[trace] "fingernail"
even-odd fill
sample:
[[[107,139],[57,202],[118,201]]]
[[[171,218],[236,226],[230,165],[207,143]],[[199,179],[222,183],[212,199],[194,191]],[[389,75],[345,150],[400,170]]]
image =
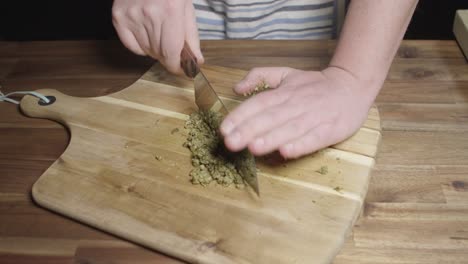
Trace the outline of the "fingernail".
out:
[[[254,143],[254,148],[257,149],[263,147],[263,146],[265,142],[263,138],[259,138],[255,140]]]
[[[222,123],[221,127],[221,131],[223,135],[229,135],[229,133],[233,130],[234,126],[234,125],[231,121],[227,120],[226,120]]]
[[[233,146],[234,144],[234,146],[239,144],[240,140],[240,133],[236,131],[234,132],[227,137],[227,139]]]
[[[287,144],[286,146],[285,144],[284,150],[286,153],[287,154],[291,153],[292,149],[293,149],[293,145],[291,144]]]

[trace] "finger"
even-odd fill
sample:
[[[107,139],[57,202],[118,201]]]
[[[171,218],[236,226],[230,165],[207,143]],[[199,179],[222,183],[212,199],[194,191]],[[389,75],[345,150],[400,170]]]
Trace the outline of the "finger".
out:
[[[266,82],[270,87],[275,88],[279,86],[281,82],[285,77],[292,69],[287,67],[263,67],[261,68],[253,68],[234,88],[234,91],[239,94],[247,93],[255,89],[256,86],[262,82]]]
[[[144,25],[138,25],[137,27],[132,29],[131,31],[133,32],[134,36],[140,47],[146,55],[151,55],[151,47],[149,39],[149,33]]]
[[[195,11],[193,5],[191,1],[187,1],[185,7],[185,39],[197,60],[198,64],[204,64],[204,58],[201,51],[200,46],[200,42],[198,32],[198,27],[197,27]]]
[[[152,18],[145,26],[147,33],[148,31],[149,43],[150,46],[149,51],[150,55],[154,58],[160,60],[161,58],[161,33],[160,22],[153,19]]]
[[[118,35],[124,46],[135,54],[143,56],[146,55],[145,51],[142,49],[135,36],[132,31],[125,27],[119,26],[115,26]]]
[[[182,74],[183,72],[181,68],[180,63],[181,52],[184,45],[185,34],[184,23],[180,17],[174,17],[171,19],[167,20],[162,23],[161,30],[161,61],[169,71],[175,74]]]
[[[129,21],[133,21],[128,18],[135,18],[135,11],[130,12],[125,9],[116,7],[118,6],[114,4],[112,11],[112,21],[118,35],[121,41],[126,48],[135,53],[139,55],[146,55],[144,49],[140,46],[134,33],[130,28]]]
[[[285,158],[290,159],[297,158],[305,155],[319,150],[329,146],[333,144],[330,139],[333,138],[328,135],[333,127],[332,124],[324,124],[311,129],[301,137],[293,140],[282,146],[279,149],[280,154]]]
[[[289,97],[290,92],[286,89],[282,90],[277,90],[267,91],[250,98],[232,111],[224,120],[221,125],[220,128],[221,133],[226,137],[239,125],[247,119],[273,106],[281,104],[286,101]]]
[[[308,114],[301,114],[280,126],[270,131],[264,135],[258,137],[252,142],[248,146],[249,150],[255,155],[264,155],[276,150],[287,143],[299,138],[305,135],[309,130],[314,128],[317,124],[317,118]]]
[[[277,129],[290,120],[298,116],[302,113],[302,108],[298,107],[298,105],[290,105],[283,103],[269,108],[262,111],[257,115],[254,115],[245,120],[234,129],[225,139],[225,143],[228,148],[233,151],[238,151],[244,149],[246,146],[251,144],[256,138],[260,137],[271,130]]]

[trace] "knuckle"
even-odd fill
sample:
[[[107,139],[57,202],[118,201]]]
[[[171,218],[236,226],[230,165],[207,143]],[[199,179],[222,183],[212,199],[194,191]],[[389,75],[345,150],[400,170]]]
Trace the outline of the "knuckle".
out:
[[[172,0],[170,1],[166,1],[164,7],[164,12],[169,16],[182,12],[184,12],[184,11],[183,7],[185,2],[182,0]]]
[[[153,19],[160,15],[160,7],[152,2],[151,3],[144,5],[141,10],[143,16],[147,18]]]
[[[113,8],[112,11],[112,17],[113,21],[118,23],[119,22],[125,17],[125,11],[121,8]]]
[[[126,17],[130,20],[134,22],[138,21],[141,16],[141,14],[140,7],[135,6],[133,7],[127,8],[125,16]]]

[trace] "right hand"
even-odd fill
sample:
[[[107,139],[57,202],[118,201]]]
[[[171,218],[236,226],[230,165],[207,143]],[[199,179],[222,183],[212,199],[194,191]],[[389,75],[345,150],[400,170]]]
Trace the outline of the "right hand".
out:
[[[112,11],[113,21],[114,26],[121,40],[126,47],[133,52],[140,55],[148,55],[160,61],[166,68],[169,71],[176,74],[183,74],[180,64],[181,52],[186,42],[197,59],[198,63],[202,64],[204,60],[201,52],[194,8],[191,0],[114,0]]]

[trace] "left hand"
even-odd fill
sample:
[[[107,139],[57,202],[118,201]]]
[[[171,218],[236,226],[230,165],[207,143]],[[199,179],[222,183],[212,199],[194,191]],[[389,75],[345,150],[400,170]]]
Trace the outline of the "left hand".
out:
[[[238,151],[247,147],[255,155],[263,155],[278,150],[284,158],[297,158],[342,141],[354,134],[360,127],[366,119],[370,108],[376,95],[371,89],[366,89],[364,84],[347,71],[336,67],[330,67],[322,71],[303,71],[290,68],[254,68],[235,88],[236,93],[243,94],[252,90],[263,80],[273,89],[262,92],[250,98],[230,113],[224,120],[220,128],[221,132],[225,138],[225,144],[232,151]]]

